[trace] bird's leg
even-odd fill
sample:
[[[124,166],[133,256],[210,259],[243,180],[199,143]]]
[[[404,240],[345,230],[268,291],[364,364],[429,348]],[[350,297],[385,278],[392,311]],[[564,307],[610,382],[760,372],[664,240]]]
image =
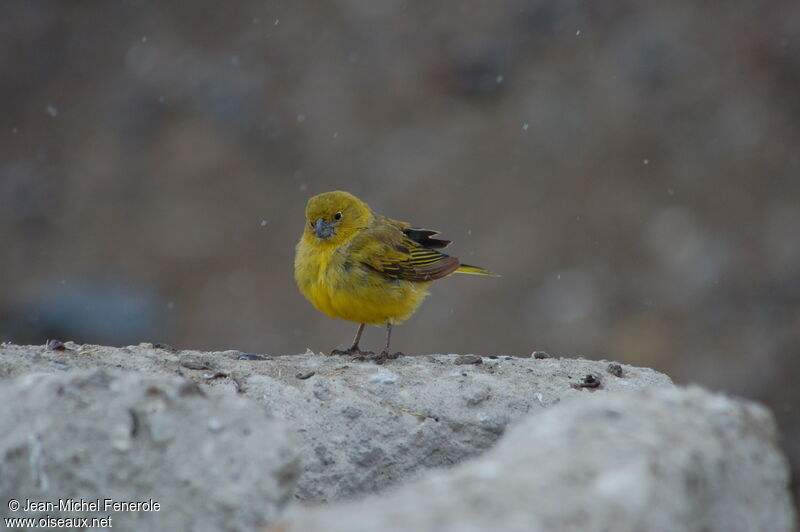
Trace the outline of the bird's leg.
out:
[[[391,339],[392,325],[391,323],[387,323],[387,331],[385,348],[383,352],[383,353],[387,354],[389,353],[390,339]]]
[[[397,352],[392,354],[389,351],[392,327],[392,323],[387,323],[387,332],[385,348],[381,353],[363,357],[358,357],[358,360],[369,360],[373,361],[377,364],[383,364],[387,360],[399,358],[403,353]]]
[[[349,350],[353,352],[359,351],[359,343],[365,327],[365,323],[361,323],[358,328],[352,345]]]
[[[394,359],[398,358],[404,355],[400,352],[390,353],[389,349],[392,329],[392,324],[387,322],[387,332],[385,348],[381,355],[385,359]]]
[[[357,355],[359,356],[370,355],[373,353],[366,352],[362,352],[359,347],[359,343],[364,330],[366,324],[360,324],[355,336],[352,346],[348,349],[343,351],[343,350],[336,349],[331,352],[331,355]]]

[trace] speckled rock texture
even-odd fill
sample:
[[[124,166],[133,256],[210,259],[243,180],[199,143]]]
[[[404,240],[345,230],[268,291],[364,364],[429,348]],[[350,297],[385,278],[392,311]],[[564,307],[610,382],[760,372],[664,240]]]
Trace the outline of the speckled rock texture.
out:
[[[455,355],[403,357],[380,364],[318,354],[271,356],[233,352],[180,351],[165,345],[144,344],[120,348],[55,342],[48,347],[1,345],[0,357],[0,497],[39,500],[110,498],[159,501],[159,512],[113,513],[115,530],[194,530],[359,531],[392,530],[449,531],[754,531],[791,532],[794,517],[789,498],[787,464],[775,445],[776,434],[771,414],[761,406],[697,389],[676,388],[666,375],[609,361],[551,358],[539,352],[530,357]]]
[[[233,396],[208,396],[194,383],[181,378],[96,369],[52,374],[32,373],[0,381],[0,496],[2,517],[67,518],[111,516],[113,530],[163,530],[188,531],[251,530],[273,520],[291,499],[300,469],[293,432],[284,422],[269,418],[266,409],[246,399]],[[61,506],[60,500],[93,501],[99,498],[122,502],[147,502],[149,509],[131,512],[107,509],[104,501],[100,509],[85,508],[75,512]],[[11,500],[53,503],[54,508],[42,507],[33,512],[10,511],[6,508]]]
[[[36,346],[6,346],[0,349],[0,375],[9,376],[30,372],[69,372],[79,368],[109,367],[148,373],[181,375],[197,383],[211,395],[238,395],[254,399],[253,411],[266,410],[270,415],[287,421],[298,435],[301,472],[295,494],[301,500],[323,502],[370,494],[404,481],[427,469],[456,464],[491,447],[510,423],[572,397],[596,398],[611,393],[630,393],[654,387],[672,386],[669,377],[649,369],[578,359],[491,357],[444,355],[401,357],[381,365],[352,361],[350,357],[330,357],[312,353],[290,356],[259,357],[233,351],[210,353],[172,350],[169,346],[155,347],[150,345],[113,348],[67,344],[68,349],[55,351]]]
[[[776,447],[773,415],[756,404],[709,393],[697,388],[663,388],[634,395],[611,394],[570,400],[521,421],[494,448],[481,457],[447,471],[437,471],[388,494],[373,496],[359,501],[309,509],[295,507],[293,516],[270,530],[313,532],[386,532],[414,530],[420,532],[549,532],[553,531],[624,532],[793,532],[794,516],[788,490],[787,463]]]

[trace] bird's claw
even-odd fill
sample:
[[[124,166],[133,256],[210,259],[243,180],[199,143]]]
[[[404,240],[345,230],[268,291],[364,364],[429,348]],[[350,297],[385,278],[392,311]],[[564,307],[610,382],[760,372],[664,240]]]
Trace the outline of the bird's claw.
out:
[[[335,349],[331,351],[330,356],[346,356],[363,357],[374,356],[374,353],[370,351],[363,351],[357,348],[352,348],[352,347],[345,350]]]
[[[371,361],[378,365],[381,365],[388,360],[393,360],[398,358],[404,355],[400,352],[390,353],[387,351],[383,351],[380,353],[370,353],[354,357],[352,361],[367,362]]]

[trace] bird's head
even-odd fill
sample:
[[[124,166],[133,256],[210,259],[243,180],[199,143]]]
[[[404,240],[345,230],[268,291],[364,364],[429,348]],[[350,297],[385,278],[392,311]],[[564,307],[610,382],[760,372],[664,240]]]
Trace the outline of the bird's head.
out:
[[[343,191],[333,191],[317,195],[309,199],[306,208],[306,221],[305,236],[314,240],[334,245],[338,245],[351,239],[359,230],[369,226],[375,218],[368,205],[351,194]]]

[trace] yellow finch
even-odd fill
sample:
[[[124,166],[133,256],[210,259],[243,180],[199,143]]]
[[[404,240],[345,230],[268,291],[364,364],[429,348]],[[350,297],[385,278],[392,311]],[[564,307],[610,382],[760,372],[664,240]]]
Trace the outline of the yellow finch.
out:
[[[448,245],[449,241],[436,238],[437,232],[413,227],[408,223],[390,219],[374,213],[368,205],[348,192],[332,191],[312,197],[307,203],[305,230],[296,248],[295,265],[295,279],[302,294],[320,311],[331,317],[360,323],[352,346],[345,351],[334,350],[332,354],[373,355],[359,350],[359,343],[365,324],[387,325],[386,348],[377,358],[388,358],[392,325],[401,323],[413,314],[427,294],[430,282],[455,273],[495,275],[485,269],[460,263],[459,259],[437,250]]]

